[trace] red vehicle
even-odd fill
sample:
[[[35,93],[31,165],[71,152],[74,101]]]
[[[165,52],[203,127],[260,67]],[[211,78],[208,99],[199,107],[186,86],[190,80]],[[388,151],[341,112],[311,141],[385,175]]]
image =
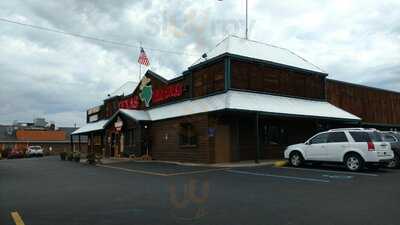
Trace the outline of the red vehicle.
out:
[[[19,158],[23,158],[24,156],[24,151],[16,149],[13,149],[8,153],[7,158],[10,159]]]

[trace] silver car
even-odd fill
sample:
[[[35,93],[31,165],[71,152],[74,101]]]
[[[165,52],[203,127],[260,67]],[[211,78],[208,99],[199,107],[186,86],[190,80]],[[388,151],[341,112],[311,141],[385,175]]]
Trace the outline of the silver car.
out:
[[[27,157],[36,157],[34,156],[42,157],[44,154],[43,148],[40,146],[29,146],[26,152],[25,153]]]

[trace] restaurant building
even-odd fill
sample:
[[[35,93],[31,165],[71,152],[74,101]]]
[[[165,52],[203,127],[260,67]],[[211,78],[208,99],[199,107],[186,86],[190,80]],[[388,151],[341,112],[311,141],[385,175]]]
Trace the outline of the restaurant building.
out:
[[[213,49],[196,62],[180,75],[172,79],[168,79],[148,69],[139,84],[127,83],[118,92],[105,99],[103,104],[87,111],[87,125],[75,131],[72,135],[88,135],[88,151],[95,151],[107,157],[120,157],[150,155],[153,159],[160,160],[205,163],[214,163],[247,160],[281,158],[287,145],[304,141],[317,132],[332,128],[361,126],[376,127],[387,130],[400,128],[400,93],[327,79],[328,74],[303,58],[286,49],[229,35]]]

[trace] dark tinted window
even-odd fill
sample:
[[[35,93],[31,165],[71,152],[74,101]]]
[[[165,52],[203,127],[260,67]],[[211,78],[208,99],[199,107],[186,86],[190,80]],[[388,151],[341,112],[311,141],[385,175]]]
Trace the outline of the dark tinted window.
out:
[[[285,128],[283,127],[278,126],[274,125],[265,125],[264,128],[264,142],[265,144],[274,145],[283,145],[287,144],[287,133]]]
[[[391,133],[383,133],[382,136],[382,140],[386,142],[396,142],[398,141],[398,137],[395,134]]]
[[[327,142],[328,134],[329,133],[324,133],[320,134],[316,136],[309,141],[310,144],[316,144],[325,143]]]
[[[333,133],[329,133],[328,137],[328,141],[327,141],[328,143],[343,142],[348,142],[347,138],[344,132],[331,132]]]
[[[380,133],[376,132],[350,132],[351,135],[355,141],[356,142],[371,142],[369,141],[377,142],[381,142],[383,139],[382,135]]]
[[[377,132],[369,132],[369,134],[371,138],[374,142],[379,142],[383,141],[383,138],[381,134]]]
[[[383,140],[387,142],[396,142],[396,140],[393,136],[386,134],[383,135]]]
[[[366,132],[350,132],[350,134],[353,138],[355,142],[367,142],[371,141],[371,139],[368,133]]]

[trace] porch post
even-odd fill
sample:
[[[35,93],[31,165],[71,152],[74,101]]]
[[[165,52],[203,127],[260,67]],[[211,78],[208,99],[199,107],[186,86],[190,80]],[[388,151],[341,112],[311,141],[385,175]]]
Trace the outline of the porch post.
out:
[[[255,163],[259,163],[260,151],[260,140],[259,123],[259,112],[257,112],[256,115],[256,152]]]
[[[78,135],[78,151],[81,152],[81,135]]]
[[[73,139],[73,135],[70,135],[70,148],[72,153],[73,151],[73,144],[74,146]]]

